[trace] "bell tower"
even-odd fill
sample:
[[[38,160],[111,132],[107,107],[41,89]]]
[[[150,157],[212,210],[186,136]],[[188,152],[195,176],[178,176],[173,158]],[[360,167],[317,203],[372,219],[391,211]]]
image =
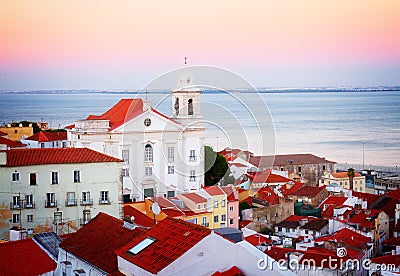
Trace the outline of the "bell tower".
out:
[[[179,76],[178,81],[178,88],[172,91],[172,118],[182,124],[190,128],[203,128],[200,103],[201,101],[200,97],[201,91],[194,83],[192,75],[185,71]]]

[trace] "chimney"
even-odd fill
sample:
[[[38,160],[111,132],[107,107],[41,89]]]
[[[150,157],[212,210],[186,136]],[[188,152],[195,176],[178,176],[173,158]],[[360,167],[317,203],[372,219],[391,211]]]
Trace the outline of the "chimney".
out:
[[[6,165],[7,163],[7,153],[5,151],[1,151],[0,154],[0,166],[2,165]]]
[[[143,101],[143,109],[142,107],[143,111],[145,111],[149,110],[151,106],[150,105],[150,100],[146,99],[144,100]]]
[[[63,261],[62,264],[62,269],[63,275],[67,276],[71,276],[72,274],[72,263],[68,261]]]
[[[301,219],[299,223],[301,225],[299,226],[303,226],[309,221],[307,219]]]

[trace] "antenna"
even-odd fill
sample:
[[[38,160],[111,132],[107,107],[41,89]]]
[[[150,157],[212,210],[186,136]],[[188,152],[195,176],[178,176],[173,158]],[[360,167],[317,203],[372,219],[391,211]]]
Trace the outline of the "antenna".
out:
[[[184,65],[187,65],[187,57],[185,57],[184,60]]]

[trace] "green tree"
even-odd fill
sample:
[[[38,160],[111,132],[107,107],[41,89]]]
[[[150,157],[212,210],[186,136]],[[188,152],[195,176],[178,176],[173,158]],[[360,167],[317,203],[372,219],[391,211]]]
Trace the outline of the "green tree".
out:
[[[205,168],[205,186],[211,186],[216,184],[222,179],[224,184],[230,184],[234,182],[234,178],[230,174],[230,170],[225,158],[216,153],[211,147],[205,146],[204,150],[205,154],[205,160],[204,164]]]
[[[347,174],[349,178],[349,182],[350,190],[353,190],[353,181],[355,174],[355,170],[353,168],[349,168]]]

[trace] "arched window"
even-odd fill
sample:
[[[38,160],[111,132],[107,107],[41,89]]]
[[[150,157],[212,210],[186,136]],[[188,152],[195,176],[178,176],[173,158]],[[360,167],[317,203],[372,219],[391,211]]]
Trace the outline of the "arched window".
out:
[[[151,145],[150,144],[146,144],[145,149],[145,162],[153,162],[153,150]]]
[[[193,101],[194,100],[190,99],[188,101],[188,115],[193,115]]]
[[[179,114],[179,98],[176,98],[174,106],[176,116],[180,115]]]

